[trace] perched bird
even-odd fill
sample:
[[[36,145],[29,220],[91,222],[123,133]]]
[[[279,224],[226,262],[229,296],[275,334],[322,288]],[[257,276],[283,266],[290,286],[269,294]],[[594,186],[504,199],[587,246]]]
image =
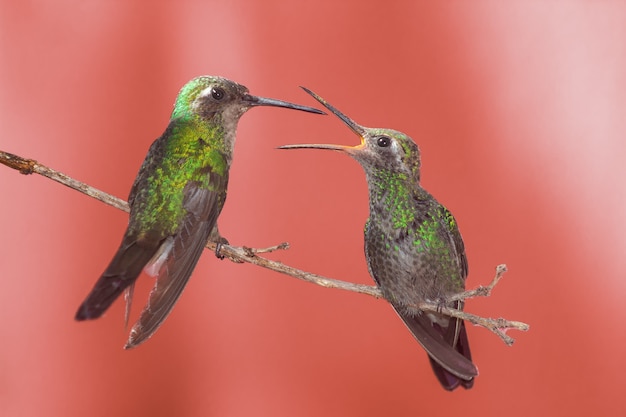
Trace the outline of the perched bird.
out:
[[[142,343],[153,334],[167,317],[183,290],[208,240],[222,242],[216,222],[226,199],[229,170],[232,159],[237,124],[241,116],[249,109],[256,106],[275,106],[315,113],[325,114],[319,110],[282,101],[250,95],[246,87],[224,78],[213,76],[200,76],[188,82],[178,94],[170,121],[163,135],[153,142],[139,171],[129,195],[130,216],[128,226],[119,249],[108,266],[76,313],[76,321],[99,318],[124,290],[128,290],[126,317],[129,311],[133,285],[142,270],[157,278],[146,306],[132,329],[125,348],[132,348]]]
[[[422,302],[444,303],[449,307],[463,309],[462,302],[446,302],[446,297],[464,291],[468,267],[463,242],[455,219],[451,213],[420,185],[420,151],[412,139],[403,133],[394,130],[362,127],[343,114],[316,94],[305,88],[303,89],[338,117],[361,138],[361,144],[353,147],[322,144],[283,145],[280,149],[312,148],[342,151],[356,159],[365,171],[368,185],[370,214],[365,226],[365,251],[369,272],[383,293],[416,339],[428,353],[434,373],[443,387],[451,391],[460,386],[471,388],[478,371],[472,362],[464,321],[446,316],[420,311],[416,306]]]

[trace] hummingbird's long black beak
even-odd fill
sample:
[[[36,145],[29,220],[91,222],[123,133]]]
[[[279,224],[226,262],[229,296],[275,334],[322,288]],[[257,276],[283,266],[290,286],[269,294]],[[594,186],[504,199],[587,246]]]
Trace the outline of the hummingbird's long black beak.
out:
[[[333,106],[320,96],[312,91],[305,87],[300,87],[319,102],[345,123],[350,129],[363,139],[365,137],[366,133],[365,129],[361,126],[345,115]]]
[[[327,144],[297,144],[280,146],[278,149],[295,149],[308,148],[333,150],[346,152],[350,154],[357,152],[365,147],[365,139],[367,134],[366,130],[333,106],[320,96],[305,87],[300,87],[306,92],[318,101],[341,120],[355,133],[361,138],[361,143],[356,146],[350,146]]]
[[[326,114],[326,113],[318,109],[311,107],[296,104],[280,100],[274,99],[255,96],[247,94],[242,98],[251,106],[271,106],[280,107],[298,110],[312,113],[321,114]]]

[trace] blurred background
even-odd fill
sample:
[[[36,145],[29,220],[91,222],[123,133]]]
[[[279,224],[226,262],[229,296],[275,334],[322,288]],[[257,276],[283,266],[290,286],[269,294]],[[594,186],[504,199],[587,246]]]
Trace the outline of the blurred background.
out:
[[[166,127],[176,94],[185,81],[202,74],[223,75],[248,86],[253,94],[316,105],[298,86],[308,86],[364,126],[391,127],[408,133],[422,147],[423,185],[455,214],[464,237],[470,265],[469,288],[490,282],[496,265],[505,262],[510,270],[491,298],[469,301],[465,309],[477,314],[529,322],[529,333],[510,332],[518,341],[510,348],[485,329],[469,327],[472,352],[481,373],[471,391],[446,392],[437,384],[424,353],[386,302],[362,295],[319,287],[252,266],[219,261],[207,250],[172,315],[151,341],[132,351],[124,351],[123,301],[118,300],[101,320],[78,323],[73,320],[76,309],[113,256],[125,229],[128,215],[39,176],[27,177],[0,165],[0,416],[434,416],[623,415],[626,411],[622,393],[626,366],[623,300],[626,287],[626,140],[626,5],[621,2],[448,1],[444,2],[280,1],[46,1],[4,2],[0,2],[0,149],[36,160],[124,199],[150,144]],[[221,232],[235,245],[262,247],[289,240],[293,248],[270,256],[302,269],[353,282],[371,283],[364,258],[362,228],[368,214],[366,180],[358,164],[341,154],[318,151],[277,151],[277,145],[307,142],[358,143],[358,139],[336,118],[269,108],[253,109],[241,118],[228,198],[219,222]],[[133,319],[137,315],[154,281],[146,275],[139,277]]]

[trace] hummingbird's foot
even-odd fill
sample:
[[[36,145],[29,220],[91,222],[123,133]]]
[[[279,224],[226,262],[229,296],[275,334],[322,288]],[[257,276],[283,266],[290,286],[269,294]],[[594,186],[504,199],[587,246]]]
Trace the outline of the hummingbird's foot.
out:
[[[217,242],[215,252],[216,257],[221,260],[222,260],[226,257],[221,253],[220,254],[223,243],[221,242]]]
[[[218,259],[222,260],[226,257],[222,254],[221,253],[221,249],[223,245],[228,245],[230,241],[220,236],[216,239],[215,243],[216,242],[215,254]]]
[[[437,300],[436,305],[437,303],[437,313],[441,314],[445,306],[446,308],[447,306],[447,299],[446,301],[445,297],[441,297]]]

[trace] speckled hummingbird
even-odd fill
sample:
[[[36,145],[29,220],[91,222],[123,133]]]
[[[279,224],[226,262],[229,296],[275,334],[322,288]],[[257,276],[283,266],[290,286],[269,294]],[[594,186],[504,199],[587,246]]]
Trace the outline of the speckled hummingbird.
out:
[[[416,306],[421,302],[445,303],[450,307],[462,309],[462,302],[446,303],[446,297],[464,291],[468,267],[463,242],[454,216],[420,185],[420,150],[409,136],[391,129],[367,128],[360,126],[310,90],[304,89],[340,119],[361,138],[361,144],[355,147],[321,144],[282,145],[281,149],[312,148],[342,151],[357,160],[365,171],[368,185],[370,214],[365,226],[365,251],[369,272],[387,299],[413,335],[429,355],[433,371],[444,388],[451,391],[460,386],[471,388],[478,371],[472,362],[464,321],[442,315],[422,312]]]
[[[275,106],[323,114],[320,110],[283,101],[250,95],[246,87],[224,78],[213,76],[200,76],[188,82],[178,94],[170,121],[163,135],[153,142],[135,180],[129,195],[130,216],[128,226],[119,249],[106,269],[76,313],[76,321],[99,318],[124,290],[128,290],[126,317],[129,311],[133,285],[142,270],[157,278],[148,302],[130,333],[126,348],[132,348],[142,343],[153,334],[167,317],[183,290],[208,240],[222,242],[216,222],[226,199],[229,170],[232,159],[237,124],[241,116],[249,109],[256,106]]]

